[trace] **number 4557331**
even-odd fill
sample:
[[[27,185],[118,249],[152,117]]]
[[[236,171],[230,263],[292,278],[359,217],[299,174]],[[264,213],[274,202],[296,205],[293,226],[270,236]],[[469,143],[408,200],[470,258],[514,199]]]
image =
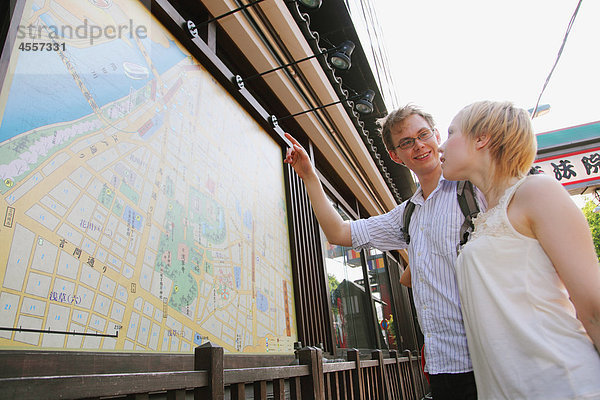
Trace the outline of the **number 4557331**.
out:
[[[59,50],[66,51],[66,43],[59,43],[33,42],[29,43],[23,42],[19,46],[19,50],[24,51],[61,51]]]

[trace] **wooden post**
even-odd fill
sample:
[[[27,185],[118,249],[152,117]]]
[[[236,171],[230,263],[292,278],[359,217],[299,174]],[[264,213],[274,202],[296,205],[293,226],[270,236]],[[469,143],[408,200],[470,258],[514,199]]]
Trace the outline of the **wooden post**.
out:
[[[284,379],[276,379],[274,380],[273,381],[273,392],[274,400],[284,400],[286,399],[285,394],[285,383]]]
[[[246,398],[245,385],[244,383],[237,383],[235,384],[231,384],[230,387],[230,396],[231,400],[245,400]]]
[[[377,378],[380,383],[378,386],[379,398],[384,399],[390,399],[390,386],[391,382],[388,381],[388,375],[385,367],[382,350],[378,349],[372,351],[371,355],[373,360],[378,360],[377,374]]]
[[[400,390],[401,398],[406,398],[404,381],[402,375],[401,368],[399,360],[398,353],[396,350],[390,350],[389,354],[391,359],[392,357],[395,361],[395,366],[394,370],[395,372],[396,390]]]
[[[200,400],[208,399],[217,400],[224,400],[224,382],[223,359],[223,347],[215,346],[208,342],[195,348],[194,367],[195,370],[206,370],[208,374],[208,387],[198,388],[194,388],[194,400]]]
[[[261,381],[254,382],[254,399],[257,400],[266,400],[267,398],[267,382],[264,380],[259,380]]]
[[[347,357],[348,361],[354,361],[356,364],[355,368],[351,371],[352,375],[352,380],[354,396],[354,400],[363,400],[363,386],[361,370],[360,363],[360,357],[358,349],[350,349],[347,353]]]
[[[412,354],[410,350],[406,349],[404,352],[408,359],[408,363],[410,375],[411,386],[411,390],[415,399],[418,395],[417,386],[412,357]]]
[[[319,400],[324,398],[324,377],[322,361],[322,350],[314,347],[306,347],[298,350],[298,356],[300,365],[308,365],[310,369],[310,376],[301,378],[301,391],[303,400]]]
[[[301,385],[300,378],[298,377],[293,377],[289,379],[290,391],[290,399],[293,400],[297,400],[301,399],[302,395],[301,394]]]

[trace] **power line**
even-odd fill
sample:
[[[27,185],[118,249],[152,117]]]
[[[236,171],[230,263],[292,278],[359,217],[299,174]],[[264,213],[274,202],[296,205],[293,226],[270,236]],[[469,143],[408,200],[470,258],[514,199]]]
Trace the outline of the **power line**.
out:
[[[539,95],[535,106],[531,115],[535,116],[543,93],[546,88],[553,73],[561,56],[566,43],[567,39],[579,10],[582,0],[579,0],[576,8],[570,20],[561,46],[554,64],[547,78]]]
[[[374,4],[374,0],[344,0],[347,8],[357,28],[360,27],[365,31],[359,31],[359,36],[363,36],[367,41],[362,44],[374,74],[376,80],[386,107],[391,105],[394,109],[398,106],[398,101],[396,93],[394,89],[394,80],[391,71],[389,57],[384,41],[381,25]],[[353,14],[353,10],[357,11]]]

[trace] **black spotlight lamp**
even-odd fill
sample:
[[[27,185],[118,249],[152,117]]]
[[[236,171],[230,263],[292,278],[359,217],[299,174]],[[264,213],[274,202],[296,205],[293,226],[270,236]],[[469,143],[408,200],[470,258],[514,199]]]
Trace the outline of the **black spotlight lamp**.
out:
[[[372,113],[374,111],[374,107],[372,103],[375,95],[375,91],[368,89],[370,90],[365,91],[361,97],[355,102],[355,109],[360,113],[364,115]]]
[[[341,70],[346,70],[350,69],[351,65],[351,55],[355,47],[354,43],[348,40],[347,40],[337,47],[334,53],[330,57],[330,62],[336,69]]]
[[[235,9],[229,11],[221,15],[212,18],[206,21],[202,22],[197,25],[193,21],[189,20],[187,21],[186,26],[189,32],[192,37],[198,37],[198,27],[200,27],[216,21],[220,19],[238,12],[253,6],[264,1],[265,0],[256,0],[248,3]],[[285,2],[292,3],[297,3],[304,7],[308,9],[319,9],[323,1],[319,0],[291,0]]]
[[[269,121],[274,128],[279,127],[278,123],[281,121],[321,109],[337,104],[347,101],[357,100],[355,103],[355,110],[364,115],[369,114],[374,111],[374,107],[372,103],[375,93],[373,90],[369,89],[364,92],[348,98],[324,105],[300,112],[278,118],[274,115],[269,115]]]
[[[245,82],[256,78],[302,62],[322,55],[332,53],[328,60],[334,68],[341,70],[348,70],[351,66],[351,56],[356,44],[348,40],[347,40],[340,45],[290,63],[279,66],[270,70],[243,78],[239,75],[234,76],[233,80],[241,91],[244,87]]]

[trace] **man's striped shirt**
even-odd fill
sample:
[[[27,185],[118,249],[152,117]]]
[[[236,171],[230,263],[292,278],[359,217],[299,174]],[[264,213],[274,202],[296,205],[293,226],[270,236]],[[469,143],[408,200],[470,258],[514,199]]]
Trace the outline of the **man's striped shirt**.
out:
[[[411,199],[415,206],[409,227],[410,243],[408,247],[413,295],[418,318],[425,341],[426,370],[431,374],[468,372],[472,370],[460,306],[460,301],[455,272],[459,234],[464,218],[457,200],[456,183],[441,178],[436,189],[424,201],[422,191],[418,189]],[[403,215],[407,202],[405,201],[388,213],[357,221],[351,222],[352,244],[356,250],[373,247],[383,251],[408,248],[402,235]],[[485,200],[477,189],[476,196],[480,209],[485,210]]]

